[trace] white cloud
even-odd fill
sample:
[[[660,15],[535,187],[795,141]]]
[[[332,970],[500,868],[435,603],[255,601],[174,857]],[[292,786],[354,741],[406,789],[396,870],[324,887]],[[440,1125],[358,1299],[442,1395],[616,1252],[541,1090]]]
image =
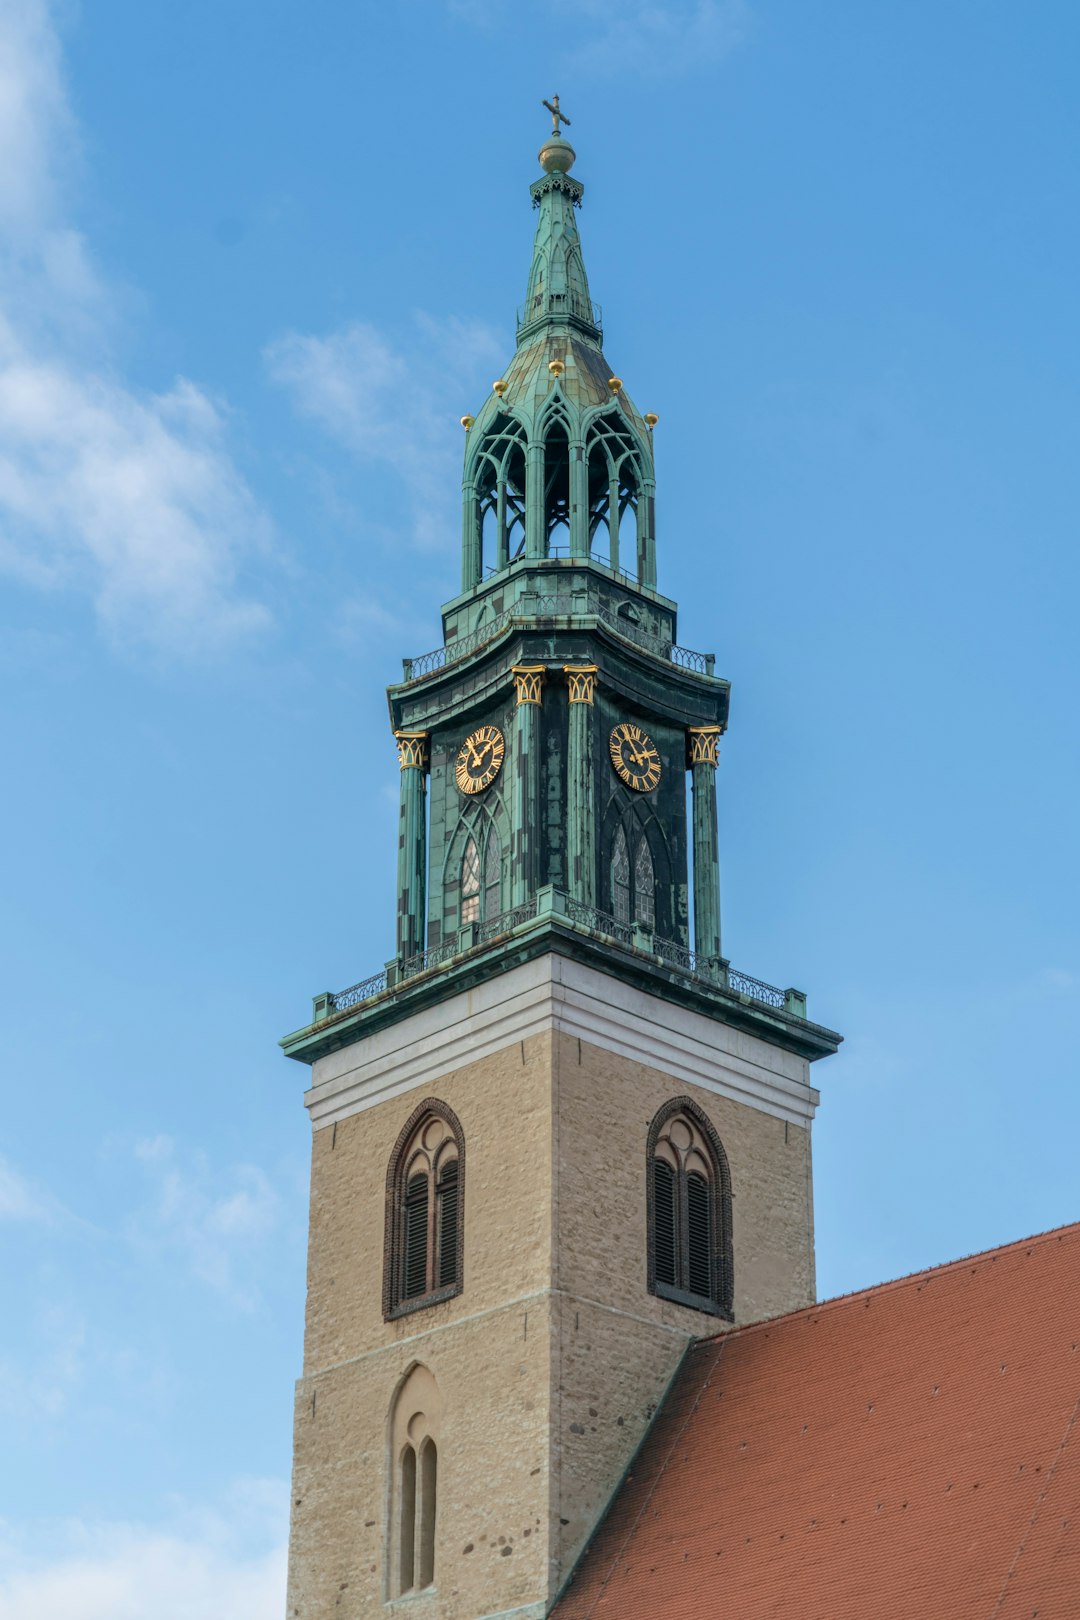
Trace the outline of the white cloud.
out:
[[[82,1384],[86,1329],[81,1317],[57,1304],[47,1308],[35,1324],[34,1354],[21,1365],[0,1361],[0,1411],[9,1418],[55,1419],[66,1413],[72,1396]]]
[[[180,1259],[191,1275],[243,1310],[256,1305],[259,1295],[255,1272],[277,1227],[280,1205],[279,1197],[264,1172],[256,1166],[240,1164],[222,1173],[213,1173],[204,1155],[195,1155],[187,1165],[181,1164],[174,1144],[168,1137],[158,1136],[136,1144],[135,1155],[145,1167],[153,1189],[153,1203],[130,1223],[129,1234],[136,1247],[167,1251]]]
[[[411,511],[414,543],[423,550],[435,550],[449,544],[458,533],[459,516],[448,493],[459,481],[463,442],[459,419],[475,394],[483,367],[496,368],[504,357],[496,334],[485,325],[452,319],[440,322],[421,313],[409,340],[397,347],[373,324],[355,321],[324,337],[288,332],[267,347],[265,358],[271,378],[289,391],[296,409],[357,456],[390,469],[400,480]]]
[[[32,1550],[9,1530],[4,1550],[7,1573],[0,1577],[0,1620],[278,1620],[285,1607],[287,1493],[283,1481],[252,1481],[235,1488],[219,1509],[183,1516],[168,1526],[78,1520],[47,1527],[35,1539],[49,1543],[45,1550]]]
[[[577,76],[621,77],[633,73],[645,77],[670,77],[716,63],[742,41],[751,25],[751,12],[745,0],[576,0],[549,0],[543,10],[563,14],[572,28],[572,47],[563,62]],[[447,0],[450,12],[468,25],[486,29],[529,12],[505,0]]]
[[[614,76],[632,73],[655,77],[673,76],[713,64],[724,57],[745,37],[751,19],[745,0],[668,0],[667,5],[640,0],[621,5],[612,0],[559,0],[559,8],[590,23],[595,32],[574,49],[573,62],[576,72]]]
[[[101,282],[82,238],[64,215],[71,174],[78,168],[77,135],[65,93],[58,37],[47,0],[0,0],[0,460],[0,569],[37,588],[78,590],[91,596],[104,627],[118,640],[193,649],[249,635],[267,624],[267,609],[246,597],[238,584],[244,560],[267,547],[271,529],[229,453],[226,413],[193,383],[181,378],[161,394],[132,388],[113,372],[107,330],[115,315],[115,300]]]
[[[0,1156],[0,1220],[24,1222],[52,1223],[59,1212],[59,1207],[51,1195],[37,1188],[5,1159]]]

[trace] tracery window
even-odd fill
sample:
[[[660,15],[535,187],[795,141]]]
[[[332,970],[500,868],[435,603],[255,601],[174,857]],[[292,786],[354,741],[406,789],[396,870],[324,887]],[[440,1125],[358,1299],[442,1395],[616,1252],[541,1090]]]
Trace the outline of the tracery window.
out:
[[[627,421],[617,413],[596,419],[589,431],[587,452],[589,548],[592,555],[635,578],[639,573],[637,515],[641,487],[640,452]],[[608,556],[600,554],[605,538]]]
[[[525,432],[521,425],[509,416],[499,415],[476,453],[474,472],[476,487],[474,522],[478,525],[477,580],[486,572],[504,568],[512,557],[521,553],[525,543]]]
[[[475,838],[470,836],[466,844],[462,867],[461,890],[461,921],[463,925],[480,920],[481,897],[480,854]]]
[[[569,424],[564,411],[554,409],[547,417],[544,430],[544,553],[548,557],[569,554],[570,530],[570,465]]]
[[[655,874],[651,852],[644,833],[639,837],[634,856],[633,869],[630,864],[629,847],[624,828],[620,826],[616,831],[612,848],[611,871],[611,910],[616,919],[623,923],[635,922],[650,930],[655,929],[656,910],[655,903]]]
[[[390,1598],[428,1589],[435,1583],[438,1497],[438,1436],[441,1428],[442,1398],[429,1369],[419,1364],[409,1373],[394,1402],[390,1426],[391,1459],[390,1556],[387,1585]]]
[[[613,848],[611,867],[612,899],[612,913],[619,922],[629,922],[631,917],[630,906],[631,902],[630,871],[626,837],[623,828],[619,827],[616,832]]]
[[[702,1311],[731,1318],[733,1311],[732,1226],[730,1173],[721,1140],[704,1112],[689,1098],[679,1098],[665,1105],[653,1120],[649,1135],[647,1176],[648,1228],[648,1288],[653,1293]]]
[[[432,1098],[410,1117],[394,1148],[387,1176],[387,1221],[384,1270],[384,1314],[388,1319],[456,1295],[461,1290],[463,1273],[463,1191],[464,1138],[456,1115],[444,1104]]]
[[[466,842],[462,862],[460,896],[460,921],[463,926],[471,923],[490,920],[499,914],[501,905],[502,847],[498,832],[493,823],[489,823],[483,831],[483,854],[477,836],[470,834]]]

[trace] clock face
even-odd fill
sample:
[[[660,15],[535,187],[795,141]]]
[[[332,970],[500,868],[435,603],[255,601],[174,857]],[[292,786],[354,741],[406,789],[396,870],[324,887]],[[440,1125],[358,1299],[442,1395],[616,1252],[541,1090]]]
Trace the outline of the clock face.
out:
[[[610,735],[609,748],[613,766],[620,778],[631,787],[640,792],[650,792],[657,786],[661,773],[661,761],[656,747],[651,738],[637,726],[631,723],[622,723],[614,728]]]
[[[474,794],[484,790],[494,781],[502,765],[505,753],[505,740],[500,730],[493,726],[481,726],[467,737],[457,755],[455,774],[458,787],[463,793]]]

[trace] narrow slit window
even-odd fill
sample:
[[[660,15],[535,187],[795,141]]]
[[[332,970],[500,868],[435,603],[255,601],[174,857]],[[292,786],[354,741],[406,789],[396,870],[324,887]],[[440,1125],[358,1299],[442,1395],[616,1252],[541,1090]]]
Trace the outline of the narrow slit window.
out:
[[[400,1467],[400,1500],[398,1588],[400,1593],[410,1592],[414,1583],[416,1512],[416,1454],[412,1445],[407,1444],[402,1453]]]
[[[434,1584],[435,1572],[436,1517],[437,1503],[437,1452],[434,1440],[428,1437],[422,1442],[419,1458],[420,1475],[418,1497],[419,1534],[417,1551],[416,1584],[420,1590]]]

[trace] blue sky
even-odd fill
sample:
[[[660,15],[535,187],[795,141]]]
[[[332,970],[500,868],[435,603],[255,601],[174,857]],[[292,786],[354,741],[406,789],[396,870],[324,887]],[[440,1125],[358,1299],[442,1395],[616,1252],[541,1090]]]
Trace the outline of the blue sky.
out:
[[[554,89],[573,119],[586,258],[611,360],[641,408],[657,411],[659,585],[682,602],[680,640],[715,652],[734,694],[720,772],[725,950],[748,973],[809,990],[811,1015],[846,1033],[840,1057],[817,1068],[816,1199],[821,1292],[852,1288],[1077,1218],[1077,834],[1078,432],[1076,6],[1060,3],[660,0],[424,0],[396,7],[336,0],[0,1],[0,628],[6,1104],[0,1148],[0,1229],[7,1293],[1,1348],[0,1620],[259,1620],[282,1612],[292,1381],[300,1366],[308,1140],[301,1070],[279,1057],[276,1037],[306,1021],[310,994],[360,979],[391,951],[397,772],[382,695],[401,659],[438,643],[438,603],[456,590],[460,427],[509,359],[534,224],[527,193]]]

